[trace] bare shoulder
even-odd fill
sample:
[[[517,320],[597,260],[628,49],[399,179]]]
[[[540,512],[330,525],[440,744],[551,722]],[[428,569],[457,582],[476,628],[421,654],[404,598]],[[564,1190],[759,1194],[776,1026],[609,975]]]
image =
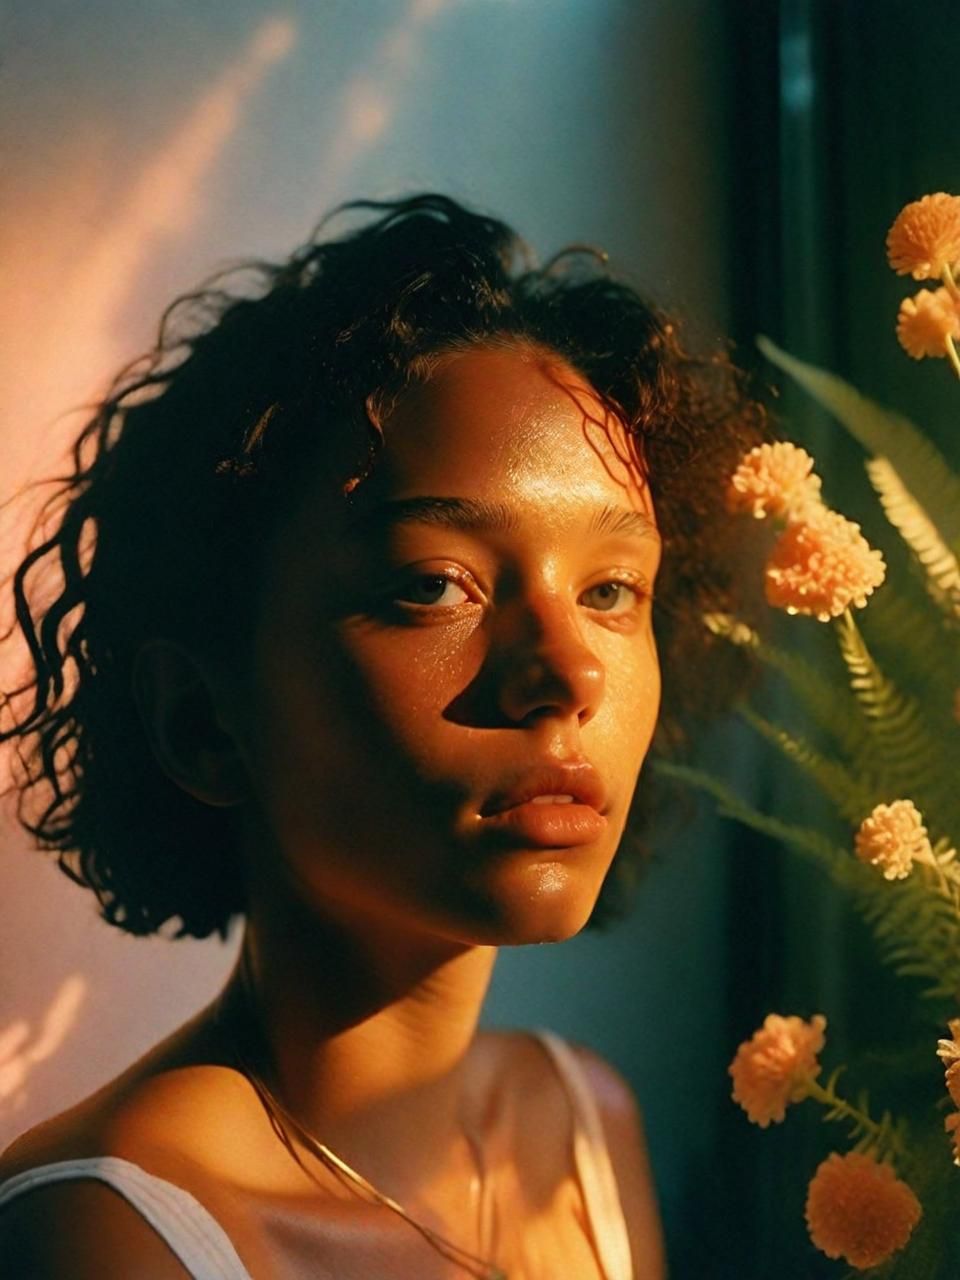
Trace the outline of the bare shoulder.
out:
[[[85,1139],[86,1126],[83,1121],[84,1104],[43,1121],[23,1133],[0,1153],[0,1185],[16,1175],[46,1164],[83,1157],[94,1153],[88,1149],[89,1144]]]
[[[621,1074],[598,1053],[574,1042],[571,1046],[584,1070],[598,1106],[628,1228],[637,1280],[663,1280],[667,1273],[665,1248],[657,1194],[650,1163],[642,1115],[631,1087]]]
[[[145,1280],[188,1280],[189,1273],[162,1238],[117,1189],[101,1180],[82,1175],[55,1182],[44,1182],[18,1193],[0,1207],[0,1255],[11,1276],[28,1276],[35,1280],[99,1280],[106,1276],[136,1276]],[[180,1184],[187,1181],[169,1156],[154,1141],[147,1120],[157,1109],[150,1097],[150,1081],[137,1088],[120,1088],[113,1082],[98,1094],[41,1123],[17,1138],[0,1156],[0,1186],[17,1176],[48,1165],[90,1158],[117,1157]]]
[[[33,1280],[103,1280],[103,1276],[136,1276],[144,1280],[189,1280],[189,1274],[154,1229],[110,1186],[88,1179],[42,1185],[18,1196],[0,1209],[0,1255],[10,1276],[29,1276]]]
[[[303,1191],[295,1176],[304,1177],[286,1156],[247,1081],[234,1070],[207,1056],[185,1052],[174,1042],[175,1053],[163,1046],[80,1104],[28,1130],[0,1155],[0,1183],[45,1165],[90,1158],[117,1158],[188,1193],[209,1215],[246,1260],[259,1261],[259,1225],[248,1211],[260,1191]],[[158,1233],[116,1188],[100,1180],[85,1176],[24,1189],[0,1208],[0,1274],[43,1280],[99,1280],[113,1276],[143,1280],[188,1280],[189,1273]],[[5,1268],[8,1258],[17,1259],[9,1273]]]

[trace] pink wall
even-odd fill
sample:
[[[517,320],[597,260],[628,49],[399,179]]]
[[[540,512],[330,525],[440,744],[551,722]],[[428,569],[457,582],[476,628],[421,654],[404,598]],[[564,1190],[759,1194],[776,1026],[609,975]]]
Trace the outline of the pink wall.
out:
[[[257,0],[199,6],[176,0],[152,7],[92,0],[81,6],[23,6],[6,24],[0,100],[0,175],[8,187],[0,245],[0,501],[30,477],[49,473],[79,419],[62,415],[147,344],[162,306],[228,259],[285,253],[337,200],[439,187],[515,222],[543,254],[584,237],[603,245],[637,278],[695,315],[707,331],[722,323],[725,159],[719,141],[718,6],[698,0],[364,0],[363,4],[290,2],[274,10]],[[92,1090],[211,997],[232,959],[233,945],[131,939],[97,921],[92,897],[66,881],[8,820],[0,831],[0,1142]],[[616,934],[500,959],[489,1019],[544,1022],[588,1039],[628,1071],[648,1107],[651,1140],[663,1183],[698,1096],[713,1089],[700,1060],[679,1064],[669,1045],[719,1043],[722,979],[722,859],[700,857],[701,843],[659,866],[635,917]],[[20,509],[0,515],[0,548],[9,547]],[[707,1123],[689,1141],[710,1144]]]

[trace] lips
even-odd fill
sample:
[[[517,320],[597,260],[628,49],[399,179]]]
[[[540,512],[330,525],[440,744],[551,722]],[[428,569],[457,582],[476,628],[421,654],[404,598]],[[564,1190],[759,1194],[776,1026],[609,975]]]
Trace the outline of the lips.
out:
[[[571,796],[575,805],[590,807],[599,813],[604,809],[606,802],[605,789],[597,771],[587,762],[558,763],[528,768],[508,781],[507,785],[493,793],[480,811],[483,817],[495,815],[545,796]]]
[[[606,793],[598,772],[586,762],[579,761],[531,767],[508,780],[505,786],[493,793],[481,808],[481,825],[484,830],[501,833],[509,843],[549,848],[586,844],[596,839],[606,830]]]

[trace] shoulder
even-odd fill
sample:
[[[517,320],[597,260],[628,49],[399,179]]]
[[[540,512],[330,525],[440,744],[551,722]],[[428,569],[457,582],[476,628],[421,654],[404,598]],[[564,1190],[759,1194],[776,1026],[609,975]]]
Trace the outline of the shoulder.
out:
[[[189,1280],[189,1273],[150,1225],[113,1188],[90,1178],[43,1184],[15,1197],[0,1209],[0,1254],[12,1275],[29,1276],[34,1280],[101,1280],[105,1276],[135,1275],[145,1280]],[[0,1183],[9,1175],[0,1165]]]
[[[40,1182],[0,1205],[0,1258],[13,1261],[11,1275],[31,1276],[32,1280],[101,1280],[105,1276],[135,1275],[146,1280],[187,1280],[190,1274],[158,1233],[116,1187],[98,1178],[83,1175],[57,1181]],[[49,1165],[93,1158],[115,1157],[162,1176],[168,1171],[151,1156],[151,1149],[137,1140],[137,1126],[127,1115],[136,1108],[123,1108],[111,1092],[101,1100],[91,1099],[42,1123],[19,1137],[0,1156],[0,1187],[18,1175]]]
[[[258,1224],[248,1222],[248,1208],[260,1190],[294,1183],[288,1161],[252,1091],[238,1074],[217,1064],[162,1063],[159,1068],[123,1075],[80,1104],[34,1127],[0,1154],[0,1186],[17,1175],[49,1164],[93,1158],[116,1158],[189,1194],[236,1247],[238,1241],[256,1257]],[[38,1280],[102,1280],[106,1276],[135,1276],[140,1280],[188,1280],[190,1271],[121,1191],[99,1179],[84,1176],[30,1187],[0,1207],[0,1260],[17,1259],[11,1274]]]
[[[597,1104],[628,1228],[636,1275],[649,1280],[662,1280],[666,1275],[666,1259],[659,1205],[648,1150],[642,1114],[631,1087],[618,1070],[596,1052],[576,1043],[568,1042],[583,1070]]]

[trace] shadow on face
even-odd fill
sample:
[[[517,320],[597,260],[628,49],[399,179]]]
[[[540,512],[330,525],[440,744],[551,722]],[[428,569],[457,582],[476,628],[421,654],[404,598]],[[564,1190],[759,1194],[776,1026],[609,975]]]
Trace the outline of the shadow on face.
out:
[[[660,549],[652,503],[626,433],[572,368],[534,348],[480,346],[446,354],[425,380],[405,390],[383,421],[383,448],[374,469],[331,520],[320,486],[303,497],[275,542],[255,635],[252,680],[244,695],[238,733],[253,798],[240,817],[252,885],[278,904],[287,898],[346,926],[374,924],[472,944],[546,941],[571,936],[587,921],[619,842],[659,705],[659,672],[651,621],[651,595]]]

